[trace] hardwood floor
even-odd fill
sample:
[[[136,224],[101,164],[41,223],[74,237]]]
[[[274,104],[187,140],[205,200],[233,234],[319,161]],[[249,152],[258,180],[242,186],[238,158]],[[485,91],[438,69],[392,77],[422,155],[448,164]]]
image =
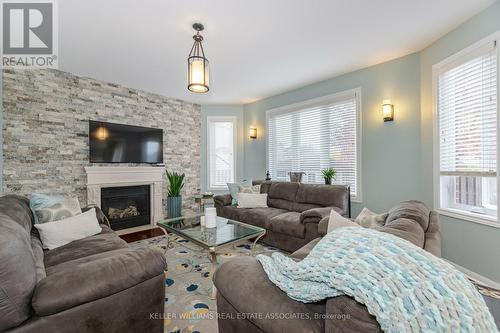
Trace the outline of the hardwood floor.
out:
[[[143,230],[131,233],[119,235],[119,237],[126,241],[128,243],[155,237],[164,235],[164,233],[160,228],[156,227],[151,229]]]

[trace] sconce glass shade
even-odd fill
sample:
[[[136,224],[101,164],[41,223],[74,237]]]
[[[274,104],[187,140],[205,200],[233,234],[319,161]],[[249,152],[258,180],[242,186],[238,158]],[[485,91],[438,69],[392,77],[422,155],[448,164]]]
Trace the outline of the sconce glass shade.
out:
[[[249,137],[252,139],[256,139],[257,137],[257,128],[255,127],[250,127],[249,130]]]
[[[390,103],[392,102],[389,100],[384,100],[383,103],[382,107],[383,115],[384,122],[393,121],[394,119],[394,105]]]
[[[205,93],[209,91],[209,64],[208,60],[205,56],[202,44],[203,38],[200,33],[204,28],[202,24],[196,23],[192,27],[198,32],[193,37],[194,41],[193,45],[188,57],[188,90],[197,93]]]

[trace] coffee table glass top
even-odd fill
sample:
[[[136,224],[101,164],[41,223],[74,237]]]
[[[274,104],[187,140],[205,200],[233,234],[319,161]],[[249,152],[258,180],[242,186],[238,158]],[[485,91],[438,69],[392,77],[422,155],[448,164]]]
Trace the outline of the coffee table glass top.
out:
[[[217,227],[213,228],[207,228],[201,225],[202,219],[205,219],[204,214],[191,217],[182,217],[174,219],[170,219],[157,223],[169,232],[171,232],[206,248],[216,247],[241,240],[248,239],[261,235],[265,233],[265,229],[243,223],[225,218],[217,217]]]

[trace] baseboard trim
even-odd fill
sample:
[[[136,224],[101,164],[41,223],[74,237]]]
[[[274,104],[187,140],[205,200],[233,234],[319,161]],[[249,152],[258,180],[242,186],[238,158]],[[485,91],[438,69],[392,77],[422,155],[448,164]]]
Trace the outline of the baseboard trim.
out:
[[[500,290],[500,283],[494,281],[479,274],[459,265],[446,259],[444,260],[448,262],[457,268],[457,269],[471,278],[477,281],[487,287],[494,289]]]

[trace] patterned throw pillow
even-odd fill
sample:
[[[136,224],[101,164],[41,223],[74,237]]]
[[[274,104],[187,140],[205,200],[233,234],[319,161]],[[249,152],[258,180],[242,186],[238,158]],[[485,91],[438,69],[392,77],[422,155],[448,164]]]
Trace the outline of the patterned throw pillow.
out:
[[[42,194],[35,194],[35,193],[30,196],[30,206],[34,214],[35,220],[35,224],[56,221],[77,215],[82,213],[78,199],[75,197],[51,196]]]
[[[372,228],[382,226],[386,225],[385,224],[385,222],[388,216],[388,213],[378,214],[371,211],[367,208],[365,207],[356,218],[355,222],[362,226],[366,228]]]
[[[239,193],[257,194],[260,194],[261,187],[260,183],[259,185],[247,186],[239,186]]]
[[[238,183],[227,183],[228,189],[232,198],[232,205],[237,205],[238,203],[237,198],[239,191],[239,187],[242,186],[247,187],[251,187],[252,185],[252,179],[247,179],[249,180],[244,180]]]

